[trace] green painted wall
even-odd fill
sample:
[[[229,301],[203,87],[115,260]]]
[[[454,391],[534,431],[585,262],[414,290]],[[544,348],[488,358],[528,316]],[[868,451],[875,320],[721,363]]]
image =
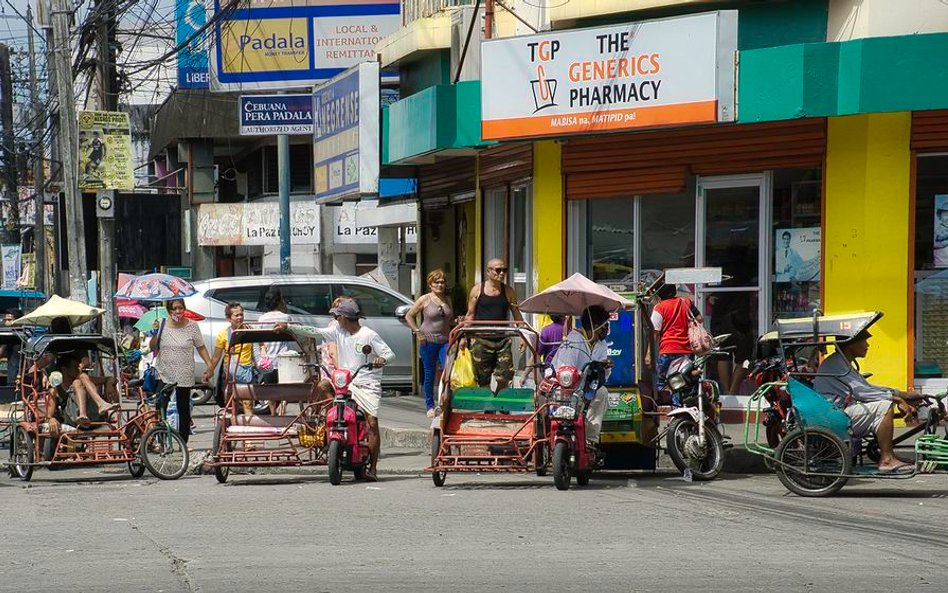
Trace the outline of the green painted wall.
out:
[[[738,119],[742,122],[768,121],[798,118],[948,108],[948,63],[942,58],[948,54],[948,33],[863,39],[839,43],[815,43],[741,51],[738,92]]]
[[[828,21],[828,0],[791,0],[793,1],[769,3],[728,1],[703,3],[699,7],[689,3],[665,8],[636,11],[581,20],[569,28],[603,26],[711,11],[735,9],[739,10],[738,26],[739,30],[738,48],[743,50],[799,43],[825,41]]]
[[[422,58],[399,67],[400,81],[400,92],[402,97],[410,96],[432,86],[451,83],[450,60],[450,50],[439,50],[438,51],[424,52]]]

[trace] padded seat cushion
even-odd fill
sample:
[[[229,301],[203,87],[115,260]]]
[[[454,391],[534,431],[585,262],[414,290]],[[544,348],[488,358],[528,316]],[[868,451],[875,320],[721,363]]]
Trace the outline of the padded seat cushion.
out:
[[[495,395],[489,388],[477,387],[462,387],[453,391],[451,398],[452,408],[458,410],[506,413],[513,413],[517,412],[528,413],[535,411],[534,392],[531,388],[506,388],[500,391]]]

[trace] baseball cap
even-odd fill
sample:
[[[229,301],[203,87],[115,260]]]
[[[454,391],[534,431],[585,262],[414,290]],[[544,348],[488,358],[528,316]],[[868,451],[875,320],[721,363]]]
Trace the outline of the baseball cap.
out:
[[[365,318],[360,312],[359,304],[354,300],[348,299],[343,301],[337,306],[331,309],[330,310],[330,314],[336,316],[340,316],[352,319]]]

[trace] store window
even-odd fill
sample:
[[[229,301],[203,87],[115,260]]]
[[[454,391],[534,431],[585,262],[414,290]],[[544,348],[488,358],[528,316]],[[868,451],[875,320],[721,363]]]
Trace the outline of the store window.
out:
[[[683,194],[665,195],[646,195],[641,198],[641,240],[640,277],[647,284],[667,268],[693,267],[695,260],[695,189],[692,182]]]
[[[820,170],[789,169],[773,171],[773,224],[770,239],[772,246],[772,268],[771,310],[773,318],[809,316],[814,309],[821,309],[820,299],[822,198],[822,182]]]
[[[915,376],[919,385],[924,389],[928,380],[932,380],[933,387],[942,388],[948,384],[944,379],[948,377],[948,155],[918,157],[916,166],[915,253]]]
[[[592,274],[592,279],[599,283],[634,283],[634,241],[635,237],[634,214],[634,198],[592,200],[588,202],[586,234],[588,238],[588,267]]]
[[[532,189],[529,181],[507,186],[502,186],[488,189],[485,193],[484,228],[484,243],[485,265],[489,259],[497,257],[505,260],[509,269],[507,281],[515,290],[519,300],[523,300],[532,294]]]

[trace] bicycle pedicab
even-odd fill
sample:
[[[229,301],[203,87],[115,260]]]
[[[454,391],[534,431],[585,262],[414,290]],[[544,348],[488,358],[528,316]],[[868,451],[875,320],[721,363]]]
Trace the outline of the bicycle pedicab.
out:
[[[112,338],[99,335],[60,335],[46,334],[31,340],[21,352],[20,390],[23,407],[22,416],[17,422],[12,439],[9,465],[12,476],[25,481],[30,480],[36,467],[47,467],[51,470],[125,463],[132,477],[142,477],[146,468],[159,479],[178,479],[187,470],[189,458],[187,448],[181,436],[164,421],[163,415],[145,399],[138,398],[126,399],[122,381],[117,386],[119,402],[105,414],[97,414],[95,405],[89,401],[89,423],[80,427],[76,418],[77,410],[72,396],[61,390],[57,402],[58,410],[54,411],[49,389],[59,389],[63,380],[62,372],[53,371],[47,376],[40,366],[61,355],[90,356],[100,374],[108,368],[113,376],[120,376],[116,344]],[[47,420],[49,414],[56,414],[61,423],[59,433],[53,432]]]
[[[937,430],[946,416],[945,394],[923,397],[924,406],[919,408],[919,423],[896,440],[901,442],[917,435],[914,445],[915,467],[909,472],[885,472],[877,469],[878,447],[873,437],[854,438],[851,434],[849,417],[811,387],[808,382],[821,374],[808,367],[812,362],[809,352],[850,341],[882,317],[881,312],[835,315],[776,321],[778,357],[784,364],[784,377],[777,381],[763,382],[748,401],[744,432],[744,446],[753,453],[764,456],[784,486],[796,495],[813,497],[835,495],[851,478],[906,479],[925,473],[948,473],[948,426],[941,436]],[[762,424],[766,428],[762,443]],[[756,418],[762,421],[751,427]],[[780,441],[773,447],[775,436]]]
[[[1,446],[10,446],[13,429],[16,425],[17,421],[22,415],[23,407],[19,389],[19,364],[12,368],[9,363],[9,353],[12,348],[22,349],[28,337],[27,331],[19,328],[1,327],[0,332],[0,346],[7,350],[8,362],[5,375],[5,384],[0,385],[0,442]]]
[[[292,347],[289,355],[281,356],[279,362],[280,382],[275,384],[252,384],[238,383],[229,368],[225,371],[224,405],[218,413],[212,448],[211,464],[218,482],[225,483],[232,468],[271,467],[297,467],[327,465],[326,412],[333,398],[319,396],[316,387],[319,375],[318,353],[312,340],[304,340],[306,347],[289,332],[266,327],[252,327],[232,331],[229,347],[231,357],[239,357],[240,349],[248,345],[281,342]],[[275,414],[244,414],[244,405],[251,407],[258,401],[268,401],[285,410],[275,409]],[[298,405],[298,412],[287,413],[285,408],[291,404]]]
[[[440,387],[439,403],[442,413],[432,421],[431,465],[425,470],[431,473],[435,486],[443,486],[448,472],[542,472],[547,464],[543,446],[547,443],[545,414],[547,404],[539,398],[535,387],[541,379],[538,367],[532,361],[536,360],[537,333],[524,322],[476,321],[454,328],[449,337],[449,347]],[[528,364],[524,365],[519,386],[507,386],[495,393],[490,387],[470,386],[452,387],[451,377],[454,363],[463,345],[479,339],[498,341],[510,339],[512,352],[516,353],[520,341]]]

